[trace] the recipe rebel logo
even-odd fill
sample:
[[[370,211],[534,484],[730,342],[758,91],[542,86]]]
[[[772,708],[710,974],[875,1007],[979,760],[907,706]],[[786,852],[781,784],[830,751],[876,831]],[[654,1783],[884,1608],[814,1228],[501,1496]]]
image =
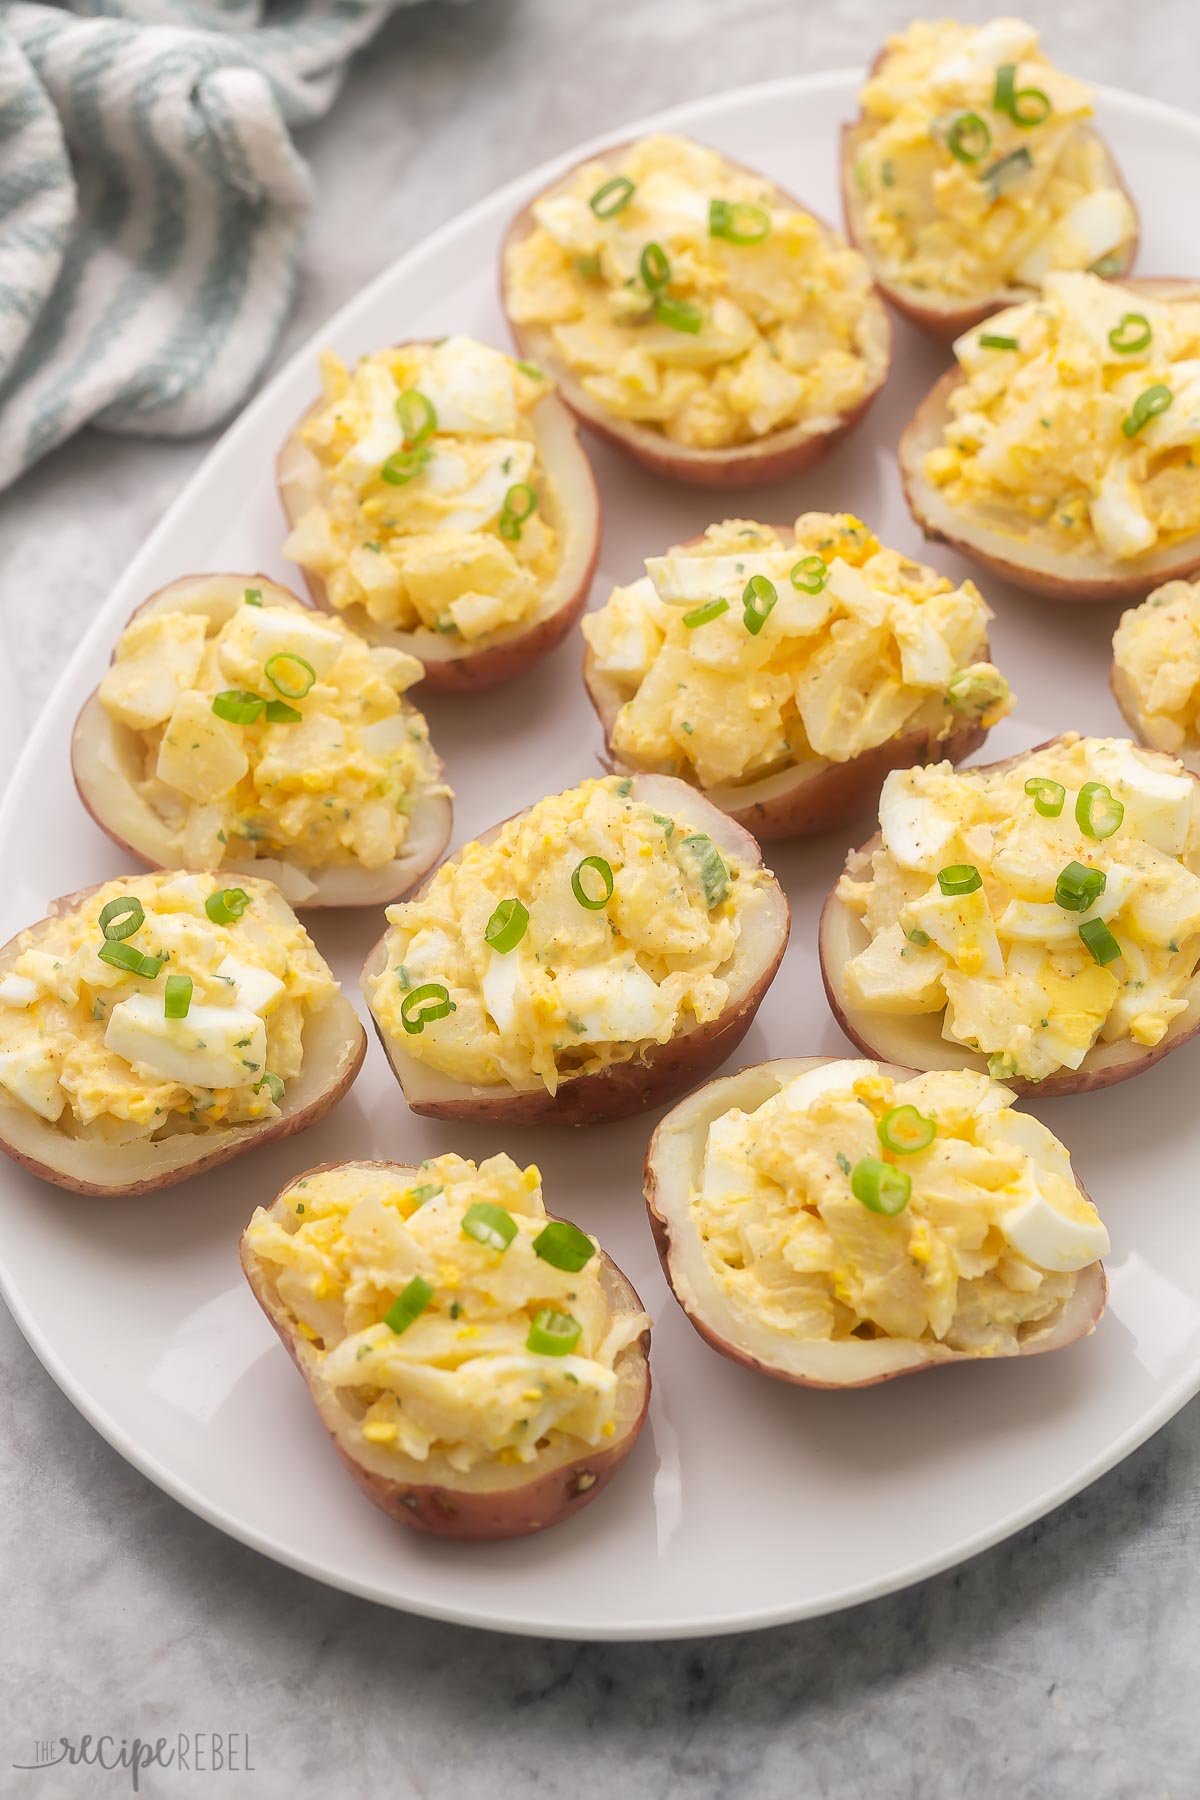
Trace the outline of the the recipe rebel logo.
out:
[[[132,1793],[139,1793],[142,1774],[151,1769],[175,1770],[192,1773],[239,1774],[254,1772],[249,1735],[244,1733],[205,1732],[144,1740],[139,1737],[117,1739],[110,1734],[85,1734],[75,1739],[65,1736],[35,1742],[33,1759],[11,1763],[16,1771],[42,1771],[56,1766],[128,1772]],[[87,1786],[84,1791],[91,1795],[96,1788]]]

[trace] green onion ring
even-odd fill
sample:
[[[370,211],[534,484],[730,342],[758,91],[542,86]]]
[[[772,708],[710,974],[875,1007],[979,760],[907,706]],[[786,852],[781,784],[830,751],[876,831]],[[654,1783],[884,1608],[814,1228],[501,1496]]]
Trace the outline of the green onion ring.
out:
[[[457,1009],[456,1004],[451,1000],[448,989],[441,983],[426,983],[407,991],[400,1008],[402,1028],[410,1035],[421,1035],[427,1023],[444,1018]]]
[[[426,444],[397,451],[381,466],[380,477],[386,484],[398,486],[405,485],[415,478],[430,460],[431,452]]]
[[[749,579],[743,592],[743,612],[744,624],[751,635],[758,635],[778,600],[778,593],[773,583],[765,576],[758,573]]]
[[[245,588],[244,593],[244,604],[262,608],[264,603],[260,589]]]
[[[130,944],[106,939],[97,951],[99,959],[110,965],[146,979],[155,979],[163,966],[163,958],[143,954]]]
[[[1132,439],[1150,419],[1165,412],[1171,406],[1173,397],[1170,389],[1160,383],[1151,386],[1138,396],[1130,413],[1122,423],[1122,432]]]
[[[102,908],[98,920],[105,938],[111,941],[121,940],[132,936],[144,922],[144,909],[141,902],[131,894],[113,899]]]
[[[1084,913],[1099,897],[1106,888],[1106,875],[1103,870],[1092,868],[1073,860],[1062,870],[1057,879],[1054,896],[1055,903],[1064,910]]]
[[[186,1017],[190,1008],[193,991],[193,982],[190,976],[183,974],[172,974],[167,977],[164,996],[164,1016],[169,1019],[182,1019]]]
[[[434,1289],[419,1276],[413,1278],[384,1315],[383,1321],[397,1335],[403,1334],[428,1306],[433,1298]]]
[[[656,293],[667,286],[671,276],[670,263],[661,246],[656,242],[650,242],[642,249],[639,265],[642,281],[649,292]]]
[[[542,1308],[536,1314],[526,1342],[526,1348],[534,1354],[562,1356],[572,1353],[582,1336],[582,1327],[571,1315],[548,1308]]]
[[[1108,332],[1108,342],[1111,348],[1120,354],[1135,354],[1147,348],[1152,340],[1152,330],[1150,322],[1145,314],[1134,312],[1125,312],[1121,317],[1117,326]]]
[[[1034,799],[1035,811],[1043,817],[1057,817],[1062,813],[1066,792],[1064,785],[1050,779],[1039,777],[1030,777],[1025,781],[1024,788],[1026,795]]]
[[[519,483],[511,485],[506,493],[498,524],[500,535],[508,541],[518,541],[522,534],[522,526],[537,508],[537,495],[535,489],[527,483]]]
[[[798,590],[813,595],[819,594],[827,584],[829,579],[829,569],[824,559],[819,554],[813,553],[800,559],[791,569],[790,578],[792,585]]]
[[[1114,797],[1107,786],[1096,782],[1086,782],[1079,791],[1075,807],[1075,817],[1081,831],[1090,838],[1101,840],[1111,837],[1122,823],[1125,809],[1122,803]]]
[[[1033,168],[1033,159],[1028,149],[1022,147],[1000,159],[981,175],[981,179],[991,187],[993,201],[997,198],[1011,178],[1015,178]]]
[[[603,910],[614,893],[615,881],[611,865],[601,856],[588,856],[581,860],[571,875],[571,889],[578,903],[588,910]],[[585,870],[592,870],[599,876],[605,888],[604,896],[598,899],[588,898],[582,883],[582,877]]]
[[[949,897],[965,895],[982,888],[982,878],[979,870],[976,866],[968,864],[948,865],[938,872],[937,879],[942,895]]]
[[[595,1246],[589,1237],[571,1222],[563,1220],[551,1220],[533,1241],[533,1249],[538,1257],[559,1270],[574,1273],[582,1269],[595,1253]]]
[[[1018,339],[1007,335],[988,333],[982,333],[978,340],[980,347],[1008,351],[1017,351],[1020,347]]]
[[[741,247],[763,241],[771,230],[771,219],[766,209],[747,202],[731,202],[714,197],[709,203],[709,234]]]
[[[315,668],[304,658],[289,652],[278,652],[267,659],[264,665],[264,674],[277,691],[287,699],[302,698],[310,691],[317,679]],[[301,686],[287,680],[287,665],[293,665],[302,672],[300,676]]]
[[[905,1104],[891,1108],[877,1121],[877,1134],[882,1146],[896,1154],[912,1154],[927,1148],[938,1134],[935,1118],[921,1114],[915,1105]]]
[[[975,112],[965,111],[957,114],[951,121],[946,134],[947,147],[956,159],[966,164],[972,164],[981,160],[991,146],[991,132],[986,122]]]
[[[276,724],[301,722],[303,715],[299,710],[278,699],[267,700],[264,716],[267,722]]]
[[[408,389],[400,394],[395,404],[396,413],[402,427],[407,449],[417,449],[437,430],[438,422],[436,408],[426,395],[417,389]]]
[[[682,623],[688,629],[694,629],[712,621],[721,616],[729,610],[729,600],[719,596],[682,615]]]
[[[491,915],[485,929],[485,940],[497,954],[507,954],[517,946],[525,935],[529,921],[528,910],[519,898],[513,897],[501,901]]]
[[[1016,64],[1008,63],[997,67],[992,106],[996,111],[1007,114],[1019,127],[1030,128],[1044,122],[1053,110],[1049,97],[1043,90],[1036,88],[1015,89]]]
[[[635,183],[627,177],[617,175],[605,182],[594,192],[589,201],[589,207],[598,218],[611,218],[627,206],[635,191]]]
[[[228,924],[242,917],[250,903],[250,897],[245,890],[239,887],[234,887],[215,891],[205,899],[205,913],[213,923]]]
[[[263,712],[265,701],[261,696],[244,690],[223,690],[214,696],[211,709],[214,714],[227,722],[240,725],[253,724]]]
[[[1079,936],[1097,964],[1103,967],[1122,955],[1121,946],[1108,927],[1102,920],[1095,919],[1080,925]]]
[[[855,1197],[870,1211],[887,1216],[895,1216],[905,1208],[911,1196],[912,1180],[907,1171],[899,1169],[879,1158],[865,1156],[855,1164],[851,1173],[851,1190]]]
[[[654,313],[657,320],[673,329],[691,334],[698,334],[703,326],[703,313],[695,303],[686,300],[676,299],[661,293],[655,297]]]
[[[471,1205],[463,1215],[461,1226],[462,1234],[484,1246],[503,1254],[518,1233],[518,1223],[504,1207],[488,1202],[479,1202]]]

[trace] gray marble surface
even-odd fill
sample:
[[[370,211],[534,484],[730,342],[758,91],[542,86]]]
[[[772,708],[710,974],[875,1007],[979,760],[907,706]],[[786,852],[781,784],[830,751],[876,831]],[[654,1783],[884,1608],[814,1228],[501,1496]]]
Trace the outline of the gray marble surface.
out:
[[[952,1574],[827,1621],[708,1643],[590,1647],[507,1639],[405,1618],[318,1587],[225,1539],[146,1483],[72,1411],[6,1317],[0,1314],[0,1592],[0,1795],[34,1799],[128,1793],[128,1776],[76,1770],[17,1773],[46,1732],[248,1732],[253,1773],[143,1775],[144,1795],[389,1796],[389,1800],[595,1795],[914,1800],[1058,1800],[1191,1800],[1200,1790],[1196,1674],[1200,1661],[1200,1409],[1193,1405],[1115,1472],[1045,1521]],[[478,6],[401,14],[353,74],[339,109],[305,139],[321,188],[303,294],[285,352],[406,244],[531,163],[660,105],[791,70],[852,65],[911,14],[907,0],[606,0],[481,0]],[[0,602],[6,658],[0,712],[12,738],[35,715],[85,619],[208,448],[87,436],[64,448],[0,501]],[[1193,107],[1200,28],[1194,0],[1037,0],[1024,8],[1078,72]],[[959,12],[982,19],[993,9],[973,2]],[[731,1522],[729,1555],[747,1554]]]

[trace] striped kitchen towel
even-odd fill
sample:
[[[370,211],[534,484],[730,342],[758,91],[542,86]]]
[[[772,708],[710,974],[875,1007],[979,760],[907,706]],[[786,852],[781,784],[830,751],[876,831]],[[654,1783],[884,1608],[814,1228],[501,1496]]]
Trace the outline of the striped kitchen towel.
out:
[[[350,58],[404,0],[72,0],[66,5],[0,0],[0,488],[88,421],[111,432],[181,436],[211,428],[242,402],[263,372],[279,340],[296,288],[301,239],[313,195],[310,176],[291,140],[289,128],[313,120],[331,106]]]

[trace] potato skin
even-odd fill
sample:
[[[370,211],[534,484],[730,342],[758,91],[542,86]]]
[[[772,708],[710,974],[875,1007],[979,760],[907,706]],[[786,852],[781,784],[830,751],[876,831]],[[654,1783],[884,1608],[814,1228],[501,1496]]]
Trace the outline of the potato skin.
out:
[[[514,679],[552,652],[574,627],[585,608],[599,554],[601,511],[594,475],[579,440],[578,431],[558,393],[548,392],[536,409],[554,422],[570,462],[570,480],[553,482],[560,497],[575,485],[580,488],[593,519],[587,552],[560,604],[550,613],[534,620],[526,630],[498,642],[437,659],[423,657],[412,647],[415,634],[394,630],[377,638],[418,655],[426,671],[420,686],[433,693],[458,694],[481,692]],[[317,401],[304,413],[285,441],[276,460],[276,484],[284,514],[293,527],[298,519],[288,498],[302,451],[299,430],[321,403]],[[323,579],[303,567],[300,571],[313,604],[321,611],[334,612]]]
[[[780,910],[778,942],[774,955],[745,996],[716,1019],[698,1025],[661,1045],[651,1045],[640,1060],[614,1063],[601,1070],[562,1080],[554,1096],[542,1086],[530,1090],[470,1088],[447,1077],[448,1094],[413,1098],[405,1084],[405,1062],[374,1014],[369,982],[386,968],[387,932],[376,942],[364,966],[361,985],[377,1034],[411,1110],[419,1115],[462,1122],[490,1122],[520,1125],[593,1125],[632,1116],[677,1098],[734,1052],[744,1037],[782,961],[790,930],[790,908],[778,883],[774,890]],[[486,844],[503,828],[499,823],[474,840]],[[419,900],[437,873],[436,869],[415,895]],[[442,864],[452,863],[460,852],[455,852]]]
[[[1023,1097],[1053,1098],[1096,1091],[1118,1084],[1149,1068],[1200,1032],[1200,1016],[1192,1024],[1168,1033],[1158,1045],[1149,1048],[1129,1042],[1116,1046],[1099,1046],[1112,1060],[1098,1064],[1096,1046],[1088,1052],[1078,1070],[1065,1069],[1038,1082],[1019,1077],[1005,1078],[1004,1085]],[[835,885],[824,901],[818,927],[818,950],[823,985],[830,1008],[841,1030],[865,1057],[888,1060],[887,1015],[877,1015],[883,1032],[872,1041],[868,1016],[852,1008],[838,986],[831,967],[830,941],[834,932],[839,930],[849,911],[838,897]],[[1059,742],[1055,737],[1021,754],[980,767],[990,770],[1002,771]],[[961,1047],[961,1067],[986,1069],[986,1060],[977,1053]],[[879,832],[850,856],[867,860],[882,841]]]
[[[877,323],[881,366],[876,379],[859,401],[845,411],[829,431],[815,435],[799,425],[776,431],[751,444],[708,450],[673,444],[664,434],[632,421],[615,420],[591,398],[547,346],[546,336],[539,328],[519,325],[510,316],[508,304],[507,257],[510,247],[528,235],[535,225],[532,200],[516,214],[505,235],[500,254],[500,298],[514,338],[522,354],[540,363],[551,374],[565,403],[592,432],[660,477],[697,486],[733,490],[799,476],[827,456],[861,420],[886,381],[891,359],[891,327],[881,306]],[[546,192],[556,191],[571,180],[581,163],[560,176]],[[598,154],[614,158],[631,147],[629,139]],[[781,202],[798,207],[802,204],[780,188],[773,189]],[[726,165],[761,180],[768,179],[725,158]],[[825,234],[831,231],[824,221],[811,214]]]
[[[76,1172],[51,1159],[56,1134],[52,1125],[45,1121],[46,1154],[41,1155],[19,1146],[6,1136],[6,1116],[18,1103],[0,1105],[0,1151],[31,1174],[68,1191],[99,1199],[156,1192],[228,1162],[246,1151],[296,1135],[318,1122],[341,1100],[359,1074],[368,1041],[351,1005],[340,993],[330,1005],[330,1026],[340,1034],[341,1053],[333,1080],[310,1101],[290,1113],[284,1108],[279,1119],[225,1129],[212,1135],[219,1140],[204,1147],[204,1140],[198,1138],[194,1155],[177,1167],[155,1175],[131,1178],[122,1172],[118,1146],[94,1146],[92,1156],[105,1151],[114,1168],[107,1178]],[[0,949],[0,973],[15,959],[21,937],[82,904],[104,884],[97,884],[51,902],[45,919],[24,929]],[[309,1020],[309,1033],[318,1020]]]
[[[582,1448],[579,1454],[507,1486],[457,1485],[386,1476],[364,1465],[338,1434],[330,1392],[317,1377],[315,1359],[305,1355],[304,1341],[289,1325],[262,1264],[249,1245],[244,1231],[238,1249],[246,1280],[307,1387],[336,1452],[361,1490],[373,1504],[403,1525],[429,1535],[461,1541],[493,1541],[531,1535],[572,1517],[604,1490],[630,1454],[647,1419],[651,1390],[648,1329],[617,1360],[631,1359],[628,1379],[638,1382],[641,1395],[636,1413],[625,1429],[603,1448]],[[604,1281],[616,1311],[642,1310],[637,1292],[603,1249]],[[412,1171],[408,1166],[363,1160],[366,1168]],[[309,1176],[343,1165],[322,1164],[306,1172]]]
[[[644,1165],[644,1191],[649,1221],[663,1273],[676,1301],[698,1335],[716,1352],[750,1371],[794,1386],[825,1391],[860,1389],[954,1363],[979,1361],[964,1351],[933,1360],[922,1359],[856,1380],[831,1381],[780,1369],[729,1340],[683,1298],[677,1289],[671,1260],[672,1235],[669,1221],[660,1206],[659,1158],[661,1141],[670,1128],[674,1114],[667,1114],[656,1129],[648,1147]],[[1093,1330],[1107,1303],[1107,1281],[1101,1263],[1089,1266],[1094,1272],[1086,1322],[1077,1336]],[[736,1094],[743,1077],[773,1066],[769,1062],[708,1085],[728,1088],[730,1105],[737,1104]],[[909,1080],[920,1071],[881,1061],[880,1070],[897,1081]],[[1075,1340],[1069,1336],[1060,1343],[1033,1343],[1018,1350],[1016,1356],[1041,1354]],[[837,1060],[826,1055],[787,1060],[797,1065],[797,1072]],[[703,1088],[682,1105],[691,1105],[704,1092]],[[1077,1181],[1082,1196],[1091,1199],[1084,1187]],[[864,1046],[860,1046],[869,1057],[874,1054]]]

